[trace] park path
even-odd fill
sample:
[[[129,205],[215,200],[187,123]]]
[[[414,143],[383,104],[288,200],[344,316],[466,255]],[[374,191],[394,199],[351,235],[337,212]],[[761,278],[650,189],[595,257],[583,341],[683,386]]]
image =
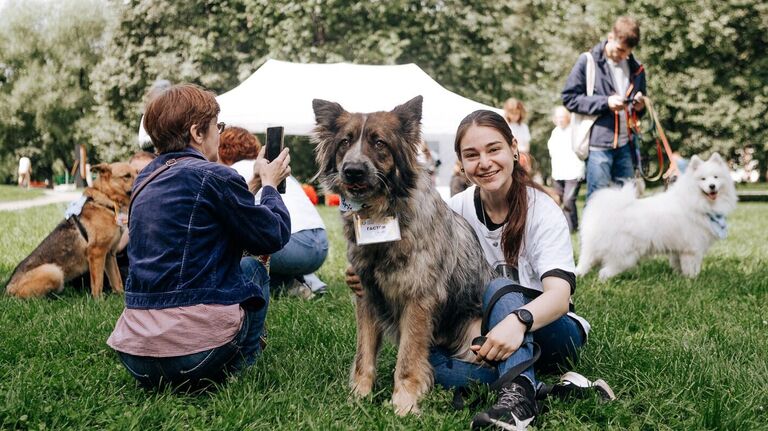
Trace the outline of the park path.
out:
[[[68,202],[75,200],[82,195],[82,191],[58,191],[46,190],[44,196],[38,198],[15,201],[0,202],[0,211],[14,211],[39,206],[51,204],[55,203]]]

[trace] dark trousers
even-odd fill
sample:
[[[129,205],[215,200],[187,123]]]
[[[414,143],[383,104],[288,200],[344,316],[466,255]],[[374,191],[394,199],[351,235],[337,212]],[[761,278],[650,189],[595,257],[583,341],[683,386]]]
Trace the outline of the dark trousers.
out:
[[[563,210],[567,220],[569,227],[571,233],[578,231],[578,218],[576,202],[581,184],[581,180],[555,180],[554,184],[554,188],[562,203]]]

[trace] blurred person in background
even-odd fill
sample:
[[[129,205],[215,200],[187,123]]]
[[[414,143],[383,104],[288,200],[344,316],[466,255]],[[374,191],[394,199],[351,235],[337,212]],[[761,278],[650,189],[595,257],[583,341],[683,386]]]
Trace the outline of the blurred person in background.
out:
[[[271,256],[269,266],[270,288],[273,295],[283,294],[309,299],[325,293],[327,285],[314,274],[323,265],[328,254],[329,245],[324,223],[317,210],[308,197],[297,180],[292,175],[286,179],[286,192],[281,195],[291,217],[291,239],[284,248]],[[257,137],[241,127],[227,127],[220,136],[219,155],[220,162],[235,169],[245,180],[258,182],[258,173],[254,169],[254,162],[262,147]],[[256,203],[261,197],[261,190],[255,189]]]
[[[553,121],[555,126],[547,143],[551,161],[551,169],[554,189],[561,203],[571,233],[578,231],[578,217],[576,203],[581,183],[584,177],[585,169],[585,163],[573,152],[572,145],[570,123],[570,114],[564,106],[558,106],[553,113]]]

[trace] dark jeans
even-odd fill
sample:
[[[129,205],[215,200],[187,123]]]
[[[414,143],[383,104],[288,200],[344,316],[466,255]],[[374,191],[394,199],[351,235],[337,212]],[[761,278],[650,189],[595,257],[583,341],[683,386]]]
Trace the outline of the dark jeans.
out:
[[[228,374],[237,372],[244,368],[253,364],[262,351],[262,342],[269,299],[269,278],[264,267],[256,259],[246,258],[240,261],[244,277],[248,277],[261,286],[267,303],[257,311],[244,305],[245,315],[241,328],[231,341],[221,346],[198,353],[173,357],[147,357],[118,352],[120,360],[131,375],[145,388],[150,389],[170,386],[178,390],[195,390],[202,389],[213,383],[222,382]]]
[[[581,180],[555,180],[554,185],[555,191],[560,198],[563,206],[563,211],[566,217],[571,234],[572,233],[578,230],[578,218],[576,202],[581,184]]]
[[[544,372],[560,371],[567,368],[578,359],[578,350],[586,341],[580,324],[571,317],[565,315],[546,326],[526,335],[523,343],[519,349],[497,367],[493,368],[459,360],[451,357],[449,352],[442,348],[436,347],[431,349],[429,360],[434,370],[434,377],[436,383],[448,388],[465,387],[471,382],[492,383],[511,368],[533,357],[533,341],[541,347],[541,356],[537,362],[522,373],[537,387],[534,370]],[[501,297],[491,311],[489,325],[491,329],[508,316],[510,312],[530,302],[522,293],[510,293]],[[509,279],[497,278],[488,284],[482,305],[486,307],[490,299],[498,289],[509,283]]]

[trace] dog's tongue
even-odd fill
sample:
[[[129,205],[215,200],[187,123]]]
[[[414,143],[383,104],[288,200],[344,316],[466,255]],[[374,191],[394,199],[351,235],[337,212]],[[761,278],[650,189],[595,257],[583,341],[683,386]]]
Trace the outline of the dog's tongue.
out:
[[[706,193],[707,197],[711,200],[716,200],[718,194],[719,193],[715,191],[713,192]]]

